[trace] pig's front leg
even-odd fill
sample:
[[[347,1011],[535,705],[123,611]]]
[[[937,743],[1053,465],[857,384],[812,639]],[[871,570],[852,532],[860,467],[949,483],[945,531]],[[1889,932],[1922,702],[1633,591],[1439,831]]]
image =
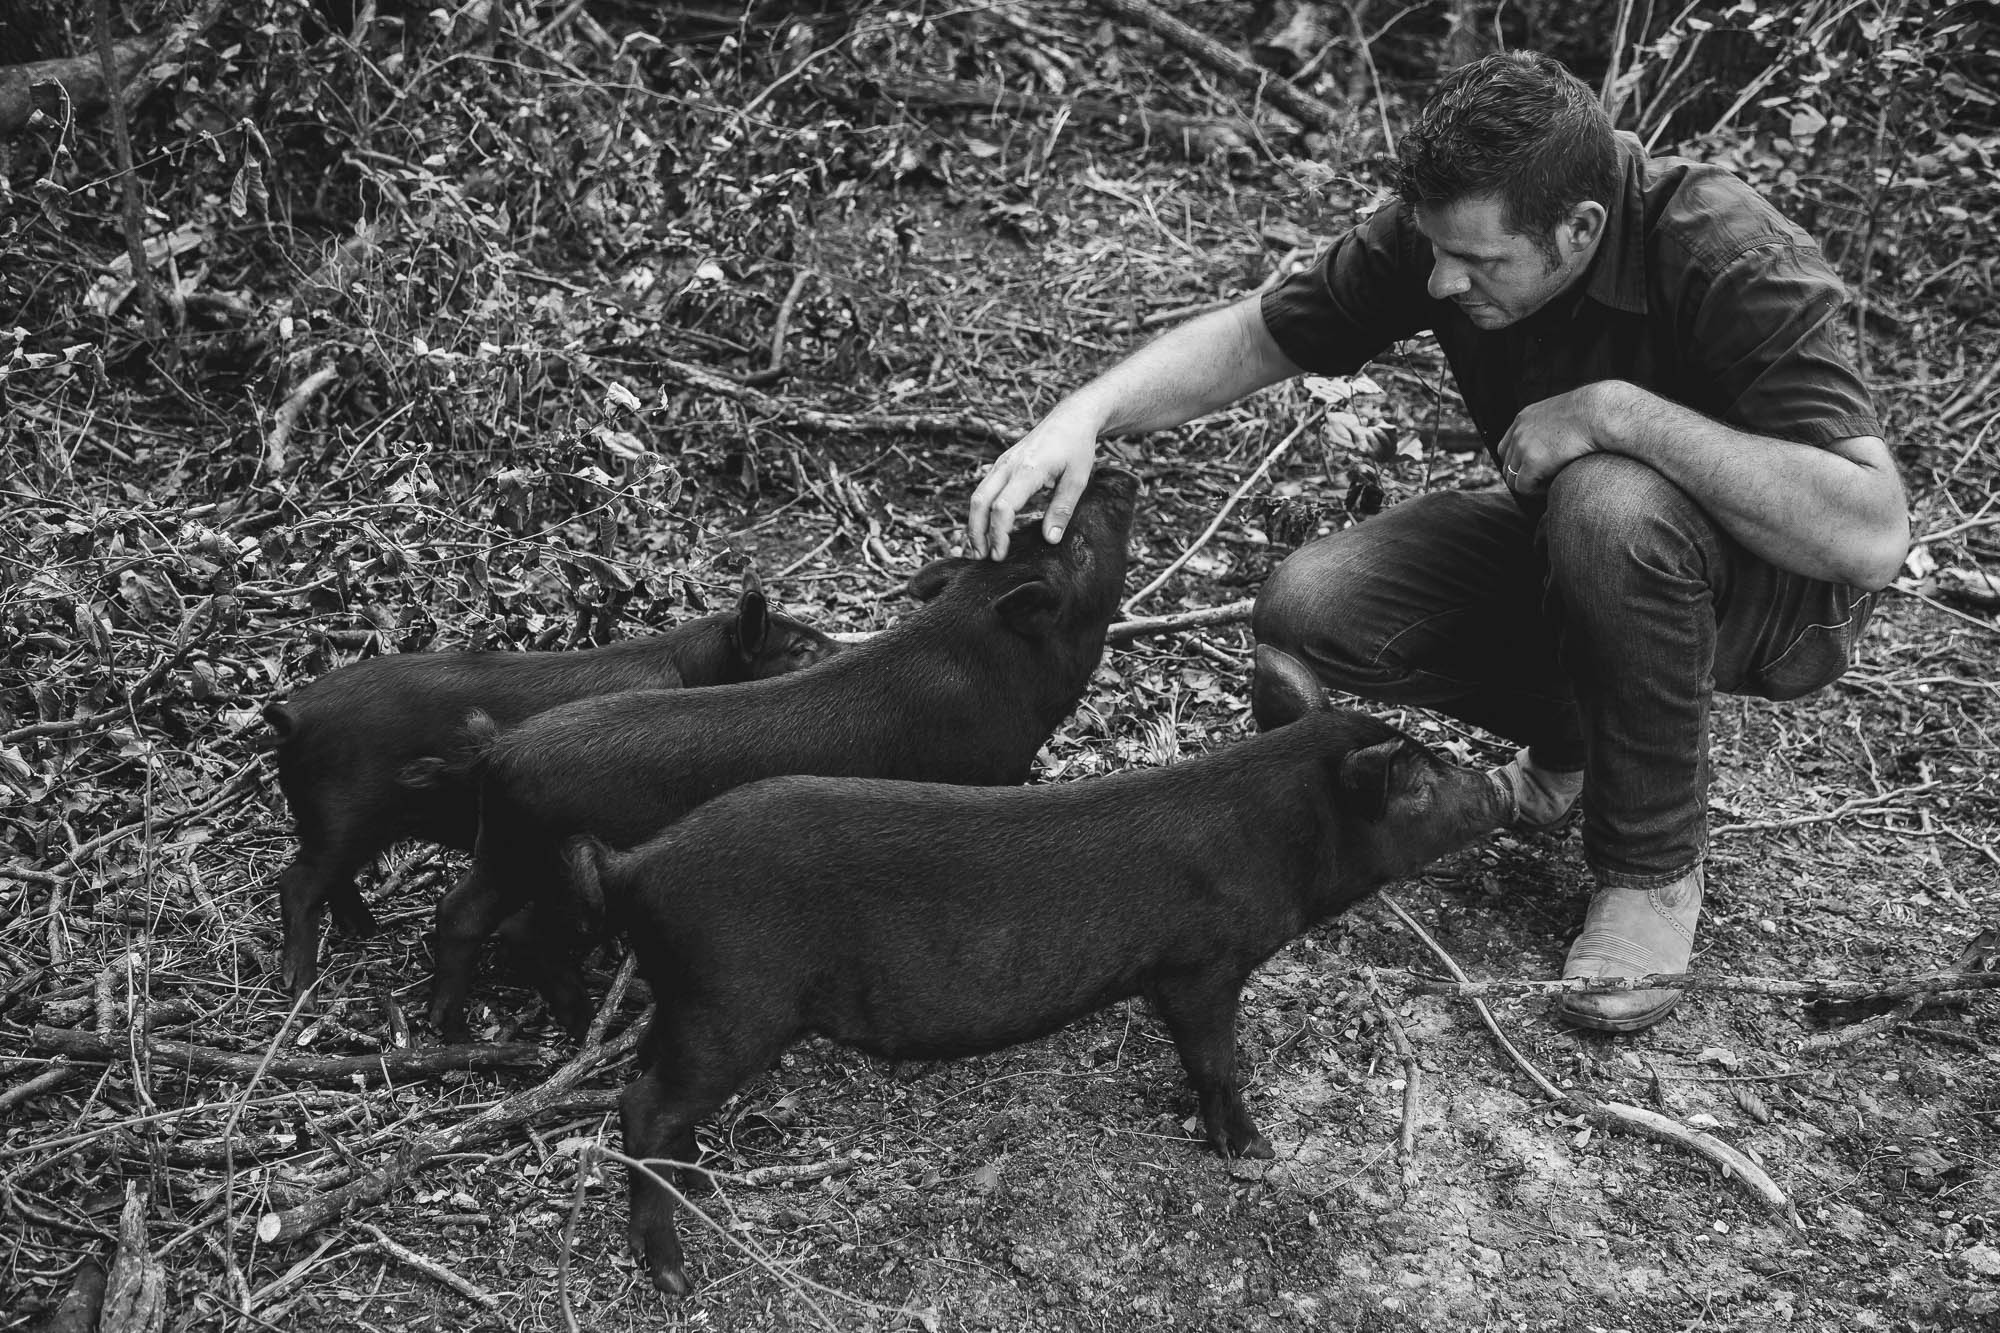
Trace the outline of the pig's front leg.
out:
[[[1242,978],[1201,976],[1155,987],[1151,999],[1169,1029],[1196,1093],[1208,1141],[1226,1157],[1272,1158],[1275,1153],[1251,1119],[1236,1082],[1235,1022]]]

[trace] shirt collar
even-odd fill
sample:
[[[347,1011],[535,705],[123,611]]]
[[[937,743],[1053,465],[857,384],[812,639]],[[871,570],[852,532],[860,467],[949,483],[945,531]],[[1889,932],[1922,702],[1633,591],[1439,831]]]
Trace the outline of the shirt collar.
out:
[[[1608,213],[1604,234],[1584,290],[1591,299],[1609,308],[1642,315],[1647,312],[1643,235],[1645,150],[1635,135],[1622,132],[1617,135],[1621,172],[1621,197]]]

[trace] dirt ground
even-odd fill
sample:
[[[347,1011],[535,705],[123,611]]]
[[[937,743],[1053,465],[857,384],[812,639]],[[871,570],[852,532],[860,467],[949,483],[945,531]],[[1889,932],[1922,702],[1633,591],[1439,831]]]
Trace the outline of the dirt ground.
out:
[[[578,1175],[594,1144],[618,1146],[612,1070],[525,1132],[438,1159],[385,1201],[289,1246],[255,1241],[258,1213],[336,1172],[349,1126],[377,1165],[397,1137],[462,1117],[535,1081],[535,1070],[348,1088],[156,1074],[137,1089],[118,1062],[0,1125],[12,1253],[0,1329],[34,1328],[112,1236],[127,1182],[146,1183],[173,1328],[419,1329],[1462,1330],[1663,1333],[1746,1329],[2000,1330],[2000,1013],[1990,993],[1938,1002],[1885,1030],[1810,1053],[1798,1044],[1887,1010],[1744,994],[1696,993],[1654,1031],[1615,1039],[1558,1025],[1542,1000],[1496,1000],[1498,1023],[1551,1080],[1588,1096],[1653,1108],[1751,1153],[1798,1209],[1794,1230],[1691,1152],[1586,1123],[1551,1106],[1508,1062],[1467,1001],[1415,989],[1443,968],[1379,897],[1292,943],[1251,981],[1239,1033],[1250,1109],[1277,1150],[1275,1161],[1227,1164],[1204,1148],[1173,1046],[1144,1005],[1119,1006],[1044,1041],[975,1060],[892,1067],[818,1041],[791,1050],[702,1133],[711,1167],[732,1177],[771,1167],[842,1167],[795,1185],[723,1184],[697,1201],[716,1226],[683,1225],[698,1292],[683,1302],[654,1294],[624,1255],[622,1174]],[[1787,705],[1719,699],[1714,714],[1710,895],[1694,969],[1718,977],[1894,979],[1941,969],[2000,914],[2000,801],[1994,784],[2000,625],[1918,594],[1888,593],[1855,670],[1820,696]],[[1312,196],[1275,174],[1238,179],[1083,139],[1046,158],[1028,235],[951,192],[911,188],[827,209],[799,262],[822,273],[862,272],[899,244],[893,300],[907,303],[901,356],[950,330],[951,359],[907,356],[889,399],[990,410],[1019,425],[1140,335],[1116,323],[1245,291],[1350,216],[1348,196]],[[268,766],[248,799],[160,839],[74,928],[86,963],[19,996],[0,1030],[17,1082],[46,1063],[27,1043],[30,1023],[86,1024],[97,976],[141,936],[108,903],[176,903],[145,937],[152,998],[225,990],[227,1008],[183,1013],[160,1034],[234,1051],[367,1052],[395,1042],[399,1013],[423,1010],[430,910],[454,859],[414,847],[392,855],[370,889],[383,933],[324,945],[325,1015],[303,1034],[268,966],[279,936],[271,883],[292,845]],[[956,538],[982,446],[826,444],[811,460],[878,519],[880,547],[815,545],[854,519],[791,489],[782,454],[763,457],[760,495],[715,485],[706,518],[769,572],[783,606],[830,629],[866,631],[895,619],[901,580]],[[1077,781],[1220,748],[1247,735],[1247,633],[1239,624],[1110,650],[1086,701],[1044,751],[1038,781]],[[1387,891],[1474,978],[1553,977],[1588,896],[1575,834],[1492,838]],[[1130,589],[1184,550],[1303,409],[1290,388],[1199,428],[1107,450],[1145,478]],[[1419,445],[1381,470],[1389,494],[1494,481],[1480,457],[1445,449],[1434,356],[1419,347],[1378,368],[1367,411]],[[1253,502],[1143,612],[1216,605],[1250,595],[1279,555]],[[542,1042],[545,1067],[572,1053],[529,992],[490,966],[475,993],[479,1036]],[[1355,480],[1348,460],[1311,442],[1283,458],[1255,494],[1334,499]],[[1500,746],[1427,715],[1387,715],[1465,763],[1499,762]],[[232,1165],[202,1157],[226,1126],[241,1137],[299,1135]],[[200,737],[218,771],[253,761],[248,730]],[[199,1142],[131,1128],[207,1106]],[[1410,1099],[1391,1016],[1415,1052],[1417,1092]],[[272,693],[304,678],[297,658],[269,664]],[[1957,518],[1920,492],[1920,534]],[[787,392],[835,394],[809,374]]]

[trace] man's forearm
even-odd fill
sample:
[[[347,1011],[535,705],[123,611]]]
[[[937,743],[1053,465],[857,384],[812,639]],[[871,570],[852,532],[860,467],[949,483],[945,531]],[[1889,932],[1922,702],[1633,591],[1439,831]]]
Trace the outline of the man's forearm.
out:
[[[1300,373],[1268,334],[1257,298],[1252,297],[1169,330],[1070,395],[1051,414],[1073,414],[1099,435],[1142,433],[1170,428],[1213,412],[1249,394]]]
[[[1629,383],[1613,381],[1597,386],[1603,395],[1595,412],[1599,448],[1638,458],[1676,483],[1744,547],[1781,568],[1811,577],[1873,589],[1893,580],[1908,549],[1908,507],[1890,453],[1881,439],[1861,436],[1822,447],[1774,439],[1738,430]]]

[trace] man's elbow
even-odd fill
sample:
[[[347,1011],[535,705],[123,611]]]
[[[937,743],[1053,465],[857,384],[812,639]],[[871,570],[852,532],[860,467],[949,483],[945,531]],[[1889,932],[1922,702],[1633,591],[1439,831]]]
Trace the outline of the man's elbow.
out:
[[[1879,591],[1893,581],[1901,570],[1910,546],[1910,530],[1907,512],[1899,507],[1896,513],[1866,526],[1861,538],[1849,548],[1843,579],[1850,585],[1870,592]]]

